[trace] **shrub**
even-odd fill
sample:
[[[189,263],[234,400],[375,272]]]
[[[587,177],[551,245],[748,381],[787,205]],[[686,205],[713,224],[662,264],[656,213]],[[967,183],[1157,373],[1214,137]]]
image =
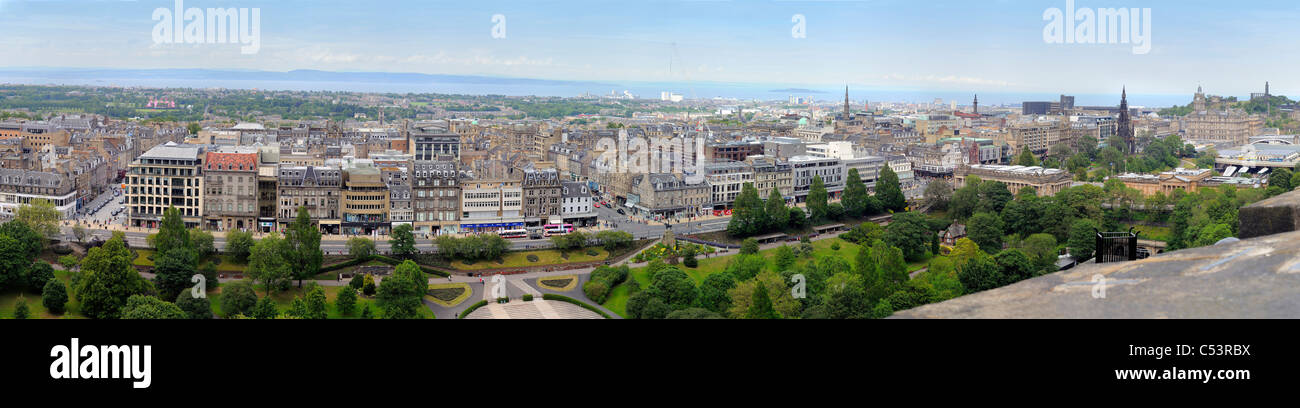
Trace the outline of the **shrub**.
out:
[[[350,286],[342,289],[336,297],[335,305],[337,310],[344,315],[350,315],[355,309],[357,298],[356,290]]]
[[[366,274],[364,279],[364,283],[362,289],[363,294],[367,296],[373,296],[377,291],[374,278],[371,274]]]
[[[228,317],[241,314],[245,315],[249,315],[252,309],[256,304],[258,299],[251,285],[243,281],[231,283],[223,286],[222,291],[222,311]]]
[[[530,262],[539,262],[539,257],[534,254],[530,254],[526,256],[526,259]]]
[[[533,299],[533,295],[531,294],[524,294],[522,298],[523,301],[532,301]]]
[[[479,308],[487,305],[487,300],[482,300],[477,302],[464,310],[458,315],[457,319],[463,319],[475,310]],[[369,311],[369,308],[367,307],[366,311]]]
[[[178,296],[175,303],[181,310],[185,312],[186,318],[191,319],[211,319],[213,315],[209,298],[204,297],[194,298],[189,290],[183,290]]]
[[[70,269],[74,268],[79,265],[80,260],[74,255],[66,255],[64,256],[60,256],[58,259],[59,264],[63,266],[66,269]]]
[[[42,293],[42,303],[48,311],[54,314],[60,314],[64,313],[66,305],[69,299],[66,288],[62,282],[56,279],[50,279],[44,286]]]
[[[837,242],[833,243],[832,242],[831,248],[832,250],[837,251],[841,249],[841,247],[839,243]]]
[[[55,280],[52,266],[41,260],[36,260],[28,269],[27,273],[28,287],[35,291],[42,291],[48,281]]]
[[[600,253],[597,250],[589,248],[585,250],[585,254],[588,256],[599,256]]]
[[[349,287],[355,290],[360,290],[364,285],[365,279],[363,275],[358,273],[354,273],[349,283]]]
[[[509,302],[509,298],[507,297],[500,297],[496,299],[496,302],[500,304],[508,303]]]
[[[610,291],[610,287],[605,282],[596,280],[590,280],[583,284],[583,290],[585,295],[594,302],[599,303],[604,303]]]
[[[689,268],[694,268],[698,267],[698,261],[694,255],[690,255],[683,259],[683,265]]]
[[[596,307],[572,298],[566,296],[548,293],[543,295],[543,299],[548,300],[556,300],[574,304],[583,308],[594,312],[607,319],[610,318],[605,312]]]
[[[746,238],[742,243],[740,250],[740,254],[755,254],[759,251],[759,246],[756,240],[752,238]]]

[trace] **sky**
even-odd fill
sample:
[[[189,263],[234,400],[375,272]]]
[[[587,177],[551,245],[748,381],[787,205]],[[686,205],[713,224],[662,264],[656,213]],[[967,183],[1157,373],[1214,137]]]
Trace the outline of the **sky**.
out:
[[[1151,8],[1150,52],[1136,55],[1131,44],[1063,44],[1044,41],[1045,10],[1067,8],[1067,1],[966,0],[944,1],[874,0],[713,0],[501,1],[497,0],[417,1],[248,1],[186,0],[184,8],[260,8],[260,50],[244,55],[237,44],[158,44],[153,39],[155,9],[174,9],[175,0],[0,0],[0,67],[121,68],[195,68],[285,71],[297,69],[482,75],[564,80],[733,82],[817,88],[842,87],[928,91],[1111,94],[1126,86],[1130,94],[1190,94],[1200,85],[1213,94],[1245,96],[1261,90],[1268,80],[1275,95],[1300,95],[1300,79],[1291,74],[1300,62],[1300,1],[1074,1],[1074,8]],[[804,38],[795,38],[796,15],[802,15]],[[492,36],[503,28],[495,15],[504,16],[504,39]]]

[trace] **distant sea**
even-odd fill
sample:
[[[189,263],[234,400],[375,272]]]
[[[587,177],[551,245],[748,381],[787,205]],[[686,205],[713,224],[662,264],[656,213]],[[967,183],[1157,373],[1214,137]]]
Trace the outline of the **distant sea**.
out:
[[[811,86],[806,84],[694,82],[572,81],[474,76],[356,72],[334,72],[303,70],[284,72],[187,69],[136,70],[128,69],[13,68],[0,68],[0,83],[36,85],[71,85],[182,88],[213,88],[312,91],[340,91],[394,93],[438,93],[445,94],[568,97],[584,95],[621,95],[626,91],[640,98],[659,99],[661,92],[674,92],[690,99],[720,98],[744,100],[785,101],[791,96],[813,97],[816,101],[843,101],[843,86]],[[958,105],[969,105],[977,92],[904,89],[850,88],[850,98],[858,108],[864,99],[871,102],[929,103],[940,97],[945,105],[956,99]],[[1022,101],[1059,101],[1059,93],[978,92],[981,106],[1005,105],[1018,107]],[[1131,106],[1166,107],[1191,103],[1192,95],[1175,95],[1130,93],[1129,102]],[[1074,94],[1078,106],[1117,106],[1120,98],[1117,94]]]

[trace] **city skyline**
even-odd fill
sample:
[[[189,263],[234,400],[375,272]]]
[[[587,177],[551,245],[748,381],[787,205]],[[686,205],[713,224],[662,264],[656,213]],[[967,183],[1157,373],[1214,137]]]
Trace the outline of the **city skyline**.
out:
[[[1125,86],[1134,91],[1134,105],[1145,105],[1138,95],[1190,95],[1197,85],[1219,95],[1245,96],[1272,80],[1274,94],[1288,95],[1284,72],[1294,46],[1281,41],[1293,28],[1277,17],[1295,13],[1294,6],[1283,2],[1262,2],[1243,9],[1168,2],[1133,4],[1111,1],[955,2],[921,5],[889,1],[780,2],[660,1],[630,3],[611,11],[592,2],[565,2],[562,8],[488,1],[473,4],[396,2],[385,5],[338,3],[311,7],[310,19],[298,19],[303,2],[184,1],[182,8],[259,8],[260,44],[255,54],[242,53],[236,44],[157,44],[151,36],[159,22],[152,19],[156,9],[173,9],[173,1],[4,1],[0,2],[0,20],[12,33],[0,50],[16,57],[3,67],[146,69],[203,68],[225,70],[376,72],[466,75],[570,81],[592,81],[785,85],[827,90],[847,84],[856,89],[918,93],[980,93],[993,98],[997,93],[1108,95]],[[1051,44],[1044,42],[1045,10],[1067,7],[1150,7],[1150,53],[1136,55],[1127,44]],[[1263,50],[1277,55],[1275,64],[1244,66],[1238,61],[1256,59]],[[1221,66],[1239,66],[1231,77],[1222,76]]]

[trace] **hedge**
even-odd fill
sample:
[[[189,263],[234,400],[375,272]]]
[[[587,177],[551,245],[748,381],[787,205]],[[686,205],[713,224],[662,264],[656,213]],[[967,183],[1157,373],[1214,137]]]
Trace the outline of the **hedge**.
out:
[[[457,318],[459,319],[463,319],[469,314],[479,308],[487,305],[488,304],[487,300],[482,300],[477,302],[461,312]]]
[[[374,255],[370,258],[395,267],[405,261],[382,255]],[[450,275],[446,272],[428,267],[417,263],[417,264],[423,272],[442,277],[446,277]]]
[[[357,265],[369,261],[369,258],[356,258],[350,260],[339,263],[333,264],[326,266],[320,267],[322,268],[318,271],[322,273],[334,271]]]
[[[561,301],[577,305],[586,309],[594,312],[607,319],[611,317],[600,309],[581,301],[565,296],[556,294],[546,293],[542,295],[544,300],[552,300]]]

